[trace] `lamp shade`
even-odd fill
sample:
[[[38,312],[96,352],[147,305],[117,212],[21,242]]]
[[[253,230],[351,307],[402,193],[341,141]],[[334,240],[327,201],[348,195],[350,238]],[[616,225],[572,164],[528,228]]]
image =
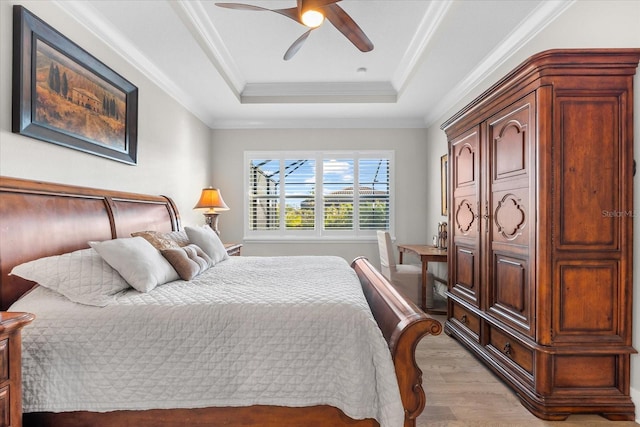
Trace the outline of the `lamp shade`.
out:
[[[203,189],[199,200],[193,209],[199,209],[201,208],[208,209],[213,212],[218,211],[225,211],[230,209],[225,203],[222,197],[219,189],[210,187]]]

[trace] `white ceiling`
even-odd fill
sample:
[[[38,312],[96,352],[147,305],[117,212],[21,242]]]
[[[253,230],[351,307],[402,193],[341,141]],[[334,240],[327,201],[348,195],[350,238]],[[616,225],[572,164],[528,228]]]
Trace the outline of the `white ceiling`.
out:
[[[313,32],[292,60],[282,60],[285,50],[307,29],[291,19],[272,12],[234,10],[217,7],[214,0],[88,0],[79,1],[57,0],[56,4],[105,42],[212,128],[385,127],[425,127],[430,125],[479,83],[487,74],[571,5],[576,0],[344,0],[338,3],[358,24],[374,44],[373,52],[362,53],[327,21]],[[236,2],[272,9],[294,7],[296,0],[241,0]]]

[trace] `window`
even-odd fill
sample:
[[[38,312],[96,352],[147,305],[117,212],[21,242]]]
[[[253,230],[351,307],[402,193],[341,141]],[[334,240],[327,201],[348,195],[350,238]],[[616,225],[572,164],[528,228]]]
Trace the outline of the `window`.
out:
[[[392,230],[393,218],[393,151],[382,151],[296,152],[245,152],[246,181],[245,238],[340,239],[374,239],[376,230]]]

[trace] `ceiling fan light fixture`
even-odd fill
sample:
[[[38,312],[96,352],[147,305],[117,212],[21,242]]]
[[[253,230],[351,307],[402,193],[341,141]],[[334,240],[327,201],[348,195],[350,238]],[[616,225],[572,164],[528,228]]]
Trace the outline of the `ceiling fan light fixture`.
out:
[[[310,9],[303,12],[301,16],[301,20],[303,24],[310,28],[315,28],[319,26],[323,23],[325,17],[322,13],[316,10]]]

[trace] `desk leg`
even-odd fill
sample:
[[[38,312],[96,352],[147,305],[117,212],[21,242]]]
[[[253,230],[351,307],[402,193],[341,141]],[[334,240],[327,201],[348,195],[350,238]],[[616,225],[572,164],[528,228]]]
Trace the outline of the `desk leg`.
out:
[[[424,260],[422,262],[422,302],[422,307],[425,312],[428,308],[432,308],[428,306],[427,305],[427,277],[428,265],[428,261]],[[432,297],[430,303],[432,306],[433,302],[433,298]]]

